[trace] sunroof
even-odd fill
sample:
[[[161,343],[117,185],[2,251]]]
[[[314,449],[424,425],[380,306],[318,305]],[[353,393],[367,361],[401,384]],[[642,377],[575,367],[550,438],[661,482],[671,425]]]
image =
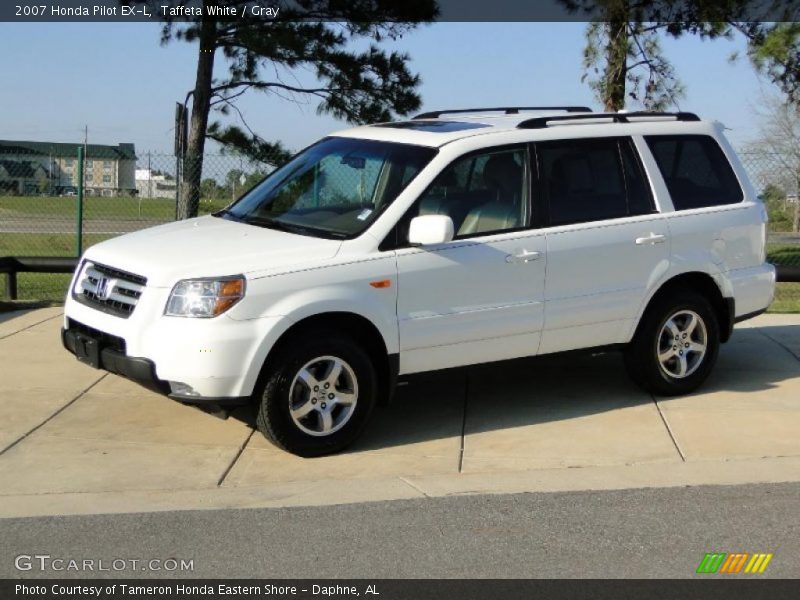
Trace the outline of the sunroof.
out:
[[[489,127],[490,125],[479,123],[454,121],[448,120],[413,120],[409,121],[377,124],[376,127],[386,127],[404,129],[409,129],[428,132],[440,132],[442,133]]]

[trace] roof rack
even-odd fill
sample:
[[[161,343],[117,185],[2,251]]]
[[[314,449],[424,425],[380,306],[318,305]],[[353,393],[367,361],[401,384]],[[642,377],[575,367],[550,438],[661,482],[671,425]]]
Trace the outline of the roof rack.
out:
[[[591,112],[591,108],[583,106],[533,106],[531,107],[499,107],[479,108],[455,109],[427,112],[417,115],[412,119],[435,119],[445,114],[468,113],[491,112],[502,112],[505,114],[517,114],[521,111],[540,111],[559,110],[571,113],[580,112],[578,113]]]
[[[629,123],[631,118],[659,118],[670,117],[677,121],[700,121],[700,119],[696,114],[688,112],[668,112],[646,111],[635,111],[627,113],[598,113],[575,115],[557,115],[545,117],[537,117],[523,121],[517,125],[517,128],[526,129],[533,129],[546,128],[550,122],[566,121],[610,119],[615,123]]]

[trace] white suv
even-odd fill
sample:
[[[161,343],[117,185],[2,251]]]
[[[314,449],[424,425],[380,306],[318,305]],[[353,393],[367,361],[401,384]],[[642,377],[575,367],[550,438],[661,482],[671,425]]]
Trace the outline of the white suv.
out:
[[[705,381],[717,358],[719,344],[730,337],[734,323],[764,311],[773,299],[775,272],[765,261],[765,211],[718,123],[706,122],[691,113],[593,113],[582,107],[518,107],[431,112],[410,120],[355,128],[325,138],[304,150],[229,207],[214,215],[167,224],[106,241],[89,249],[77,269],[66,300],[63,344],[83,362],[145,383],[180,401],[213,407],[252,401],[258,404],[258,427],[275,444],[303,457],[341,451],[359,435],[376,403],[389,397],[400,375],[583,348],[622,347],[630,374],[644,389],[662,395],[687,393]]]

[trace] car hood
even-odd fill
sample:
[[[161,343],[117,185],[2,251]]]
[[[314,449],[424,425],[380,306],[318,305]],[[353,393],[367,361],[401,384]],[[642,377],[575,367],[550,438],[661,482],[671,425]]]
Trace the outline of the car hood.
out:
[[[307,266],[334,257],[341,247],[341,241],[323,239],[274,230],[215,217],[207,216],[166,224],[135,232],[105,241],[90,248],[86,254],[87,259],[147,277],[149,287],[172,287],[179,279],[245,274],[255,271],[265,274]]]

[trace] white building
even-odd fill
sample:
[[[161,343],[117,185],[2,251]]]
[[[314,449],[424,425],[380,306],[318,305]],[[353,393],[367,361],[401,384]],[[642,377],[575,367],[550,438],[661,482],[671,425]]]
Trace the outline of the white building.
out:
[[[135,174],[135,186],[139,197],[148,198],[170,198],[174,199],[176,196],[176,180],[172,177],[156,170],[146,169],[136,169]]]

